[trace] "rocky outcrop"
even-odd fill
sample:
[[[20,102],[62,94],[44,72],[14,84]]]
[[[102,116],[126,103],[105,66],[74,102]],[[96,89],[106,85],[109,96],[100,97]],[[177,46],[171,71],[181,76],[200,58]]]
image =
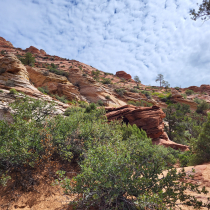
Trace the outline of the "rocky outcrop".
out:
[[[34,46],[30,46],[28,49],[27,47],[25,51],[28,52],[33,53],[40,54],[40,51],[36,48]]]
[[[7,41],[2,37],[0,37],[0,46],[3,47],[8,47],[13,48],[14,47],[11,42]]]
[[[86,100],[80,94],[77,87],[76,87],[71,83],[68,80],[65,76],[57,75],[48,71],[49,70],[44,69],[36,68],[28,66],[26,67],[29,74],[30,80],[35,86],[36,87],[47,87],[49,91],[49,93],[56,94],[57,94],[60,96],[65,95],[68,100]]]
[[[126,123],[132,124],[130,125],[136,124],[138,128],[145,130],[148,136],[148,137],[152,138],[153,142],[153,144],[157,144],[171,147],[175,149],[180,149],[183,151],[188,150],[188,147],[184,145],[178,144],[174,142],[170,141],[167,135],[164,131],[164,127],[163,118],[165,118],[165,114],[160,108],[156,106],[150,107],[137,107],[130,105],[120,107],[116,108],[106,108],[106,112],[107,112],[106,116],[108,120],[108,121],[117,120],[122,120]]]
[[[132,78],[130,74],[128,74],[124,71],[117,71],[116,74],[117,77],[128,80]]]
[[[195,92],[202,92],[200,93],[205,92],[210,94],[210,85],[202,85],[199,87],[195,86],[191,86],[187,88],[184,88],[184,90],[185,90],[189,89],[194,91]]]
[[[47,55],[45,51],[42,49],[40,49],[40,54],[44,56]]]
[[[100,100],[104,102],[106,104],[112,106],[121,106],[126,104],[126,103],[118,99],[114,96],[109,88],[102,84],[97,82],[91,77],[87,75],[85,76],[82,75],[82,71],[79,68],[75,67],[69,69],[69,76],[68,78],[71,83],[76,86],[77,86],[80,93],[80,94],[86,98],[88,102],[93,102],[97,103]],[[107,100],[106,97],[108,96],[111,98]]]

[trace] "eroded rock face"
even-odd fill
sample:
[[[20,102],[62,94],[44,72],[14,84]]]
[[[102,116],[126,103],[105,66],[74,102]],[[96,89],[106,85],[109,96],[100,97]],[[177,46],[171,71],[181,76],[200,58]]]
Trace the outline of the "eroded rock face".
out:
[[[3,47],[9,47],[13,48],[13,46],[11,42],[7,41],[2,37],[0,37],[0,46]]]
[[[33,46],[28,47],[30,48],[26,48],[26,52],[35,53],[40,54],[40,51],[36,48]]]
[[[81,70],[78,68],[74,67],[69,70],[69,76],[68,78],[73,85],[77,86],[80,93],[83,96],[87,99],[87,101],[96,103],[100,100],[101,100],[105,103],[108,103],[108,105],[117,106],[121,106],[126,104],[126,103],[118,99],[111,93],[110,89],[100,83],[97,82],[92,78],[88,76],[84,77],[82,74]],[[107,102],[106,96],[109,96],[110,98]]]
[[[128,80],[132,78],[130,74],[128,74],[124,71],[118,71],[117,73],[116,71],[116,76],[120,78],[122,78]]]
[[[61,95],[65,95],[68,100],[85,100],[80,94],[80,93],[76,87],[71,83],[68,80],[65,76],[57,75],[53,73],[52,73],[45,69],[41,69],[28,66],[27,67],[26,66],[27,70],[28,71],[31,82],[37,87],[47,87],[50,93],[55,94]]]
[[[175,149],[180,149],[183,151],[190,149],[187,146],[175,143],[175,142],[170,141],[167,135],[164,131],[164,127],[163,118],[165,118],[165,114],[158,106],[148,107],[137,107],[130,105],[126,105],[121,107],[115,108],[109,107],[111,108],[106,108],[106,112],[107,112],[106,116],[109,122],[110,121],[115,120],[119,120],[123,119],[124,122],[131,124],[131,125],[136,124],[138,128],[145,130],[148,136],[148,137],[152,138],[153,144],[163,145],[167,147],[171,147]]]

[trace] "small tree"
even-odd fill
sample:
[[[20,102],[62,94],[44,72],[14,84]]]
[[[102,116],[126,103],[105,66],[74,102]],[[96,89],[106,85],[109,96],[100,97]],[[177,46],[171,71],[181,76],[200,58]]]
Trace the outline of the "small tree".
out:
[[[35,66],[34,65],[35,61],[35,57],[33,57],[32,53],[29,52],[25,54],[24,58],[20,58],[21,62],[25,65]]]
[[[192,15],[192,19],[196,21],[198,18],[202,18],[200,19],[205,21],[209,19],[210,13],[210,1],[208,0],[203,0],[203,2],[199,7],[198,11],[196,13],[195,9],[190,10],[190,15]]]
[[[165,88],[167,90],[170,86],[170,84],[168,83],[169,82],[164,80],[163,79],[162,84]]]
[[[164,76],[162,74],[158,74],[155,81],[157,82],[158,81],[160,82],[160,86],[161,88],[161,84],[164,79]]]
[[[134,80],[136,83],[138,87],[139,85],[141,82],[141,81],[138,76],[135,76],[134,79]]]

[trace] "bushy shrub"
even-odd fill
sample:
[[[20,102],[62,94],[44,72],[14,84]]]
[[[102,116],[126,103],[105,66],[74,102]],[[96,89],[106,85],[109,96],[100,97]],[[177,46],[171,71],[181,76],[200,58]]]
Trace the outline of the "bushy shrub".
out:
[[[110,99],[110,95],[106,95],[105,98],[105,99],[109,100]]]
[[[210,105],[209,107],[209,104],[205,101],[204,100],[199,104],[197,106],[196,112],[198,113],[205,114],[205,111],[209,109]]]
[[[111,79],[109,78],[102,78],[102,83],[105,84],[111,84]]]
[[[185,92],[188,96],[194,94],[194,91],[189,89],[188,88]]]
[[[24,57],[25,58],[20,58],[20,61],[25,65],[27,65],[34,66],[35,62],[35,57],[33,57],[32,53],[29,52],[25,54]]]
[[[9,93],[15,95],[19,92],[17,92],[16,89],[13,88],[9,90],[11,92]]]
[[[38,87],[37,89],[44,94],[49,94],[49,91],[47,86],[43,86],[45,87]]]
[[[203,100],[196,97],[195,99],[194,97],[194,102],[197,102],[195,103],[200,104]]]
[[[135,126],[129,126],[126,130],[124,138],[118,136],[117,140],[114,136],[109,139],[109,143],[100,142],[96,145],[89,145],[87,156],[82,162],[81,167],[81,173],[72,179],[68,179],[67,177],[61,181],[62,186],[65,190],[65,193],[78,195],[74,201],[80,209],[88,208],[92,206],[99,209],[120,209],[162,209],[173,208],[177,200],[186,201],[191,202],[193,197],[186,195],[185,190],[188,188],[192,188],[199,192],[197,188],[192,187],[190,184],[183,182],[184,178],[186,174],[183,172],[177,172],[176,169],[169,168],[167,174],[163,176],[162,173],[167,167],[171,159],[166,148],[152,145],[151,140],[147,138],[146,132],[140,130]],[[58,172],[63,178],[65,172]]]
[[[175,87],[174,89],[179,90],[180,88],[179,87]]]
[[[138,93],[140,92],[137,88],[134,88],[130,89],[131,92]]]
[[[100,99],[100,100],[97,101],[97,104],[100,106],[104,106],[104,101]]]
[[[121,88],[122,89],[115,89],[115,92],[122,97],[125,93],[126,91],[125,90]]]

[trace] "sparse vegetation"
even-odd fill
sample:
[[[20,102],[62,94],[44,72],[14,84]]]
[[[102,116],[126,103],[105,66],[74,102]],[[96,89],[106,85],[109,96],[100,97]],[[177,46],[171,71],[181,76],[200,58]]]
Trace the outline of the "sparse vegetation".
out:
[[[21,57],[19,58],[21,62],[25,65],[34,66],[35,62],[35,57],[33,57],[32,53],[29,52],[25,54],[24,57]]]
[[[19,92],[17,92],[16,89],[13,88],[9,90],[11,92],[9,93],[15,95]]]
[[[58,68],[54,63],[50,63],[52,64],[47,66],[47,67],[49,70],[49,71],[58,75],[60,75],[68,77],[69,75],[69,73],[58,69]]]
[[[188,94],[188,96],[194,94],[194,91],[189,89],[188,88],[185,92],[187,96]]]
[[[115,89],[115,92],[122,97],[125,93],[126,91],[125,90],[121,88],[122,89]]]
[[[47,86],[43,87],[38,87],[37,89],[44,94],[47,94],[45,95],[49,94],[49,91]]]
[[[111,79],[109,78],[102,78],[102,83],[105,84],[111,84]]]

